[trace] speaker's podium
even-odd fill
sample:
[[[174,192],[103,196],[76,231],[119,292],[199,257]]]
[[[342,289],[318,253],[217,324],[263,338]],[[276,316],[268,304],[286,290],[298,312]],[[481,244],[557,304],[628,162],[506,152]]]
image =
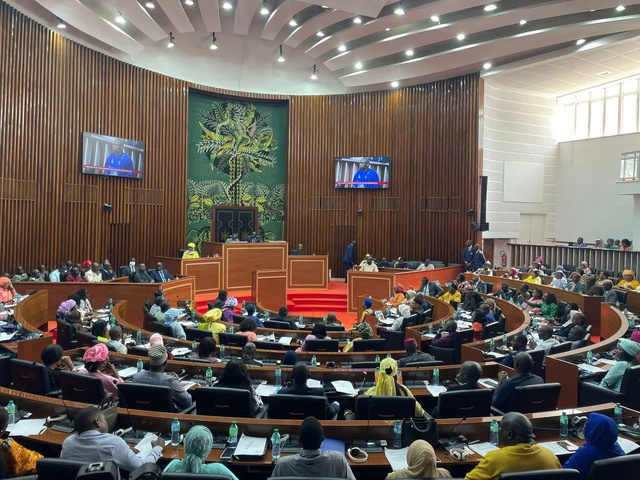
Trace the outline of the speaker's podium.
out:
[[[149,266],[153,268],[160,261],[163,265],[172,275],[187,276],[195,277],[195,295],[211,295],[216,294],[223,289],[222,284],[223,259],[218,257],[212,258],[200,257],[202,258],[188,258],[186,259],[173,257],[153,256],[149,256]]]

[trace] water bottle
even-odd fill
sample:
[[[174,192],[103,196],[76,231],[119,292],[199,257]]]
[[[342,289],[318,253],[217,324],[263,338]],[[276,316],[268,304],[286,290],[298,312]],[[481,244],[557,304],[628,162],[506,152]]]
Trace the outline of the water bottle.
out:
[[[225,355],[225,346],[222,344],[220,344],[220,352],[221,360],[223,360]]]
[[[533,318],[532,321],[532,331],[536,332],[538,329],[538,323],[536,318]]]
[[[489,344],[490,348],[490,352],[494,352],[495,350],[495,342],[493,338],[491,338]]]
[[[275,462],[279,459],[281,451],[280,440],[280,435],[278,429],[275,429],[271,439],[272,443],[272,457]]]
[[[205,378],[207,387],[211,387],[213,384],[213,375],[212,368],[210,367],[208,367],[206,371]]]
[[[171,445],[175,447],[179,445],[180,443],[180,423],[178,419],[179,418],[174,418],[174,419],[171,425]]]
[[[586,361],[588,365],[592,365],[593,359],[593,354],[591,350],[589,350],[586,355]]]
[[[113,302],[112,298],[110,298],[108,304],[108,308],[110,313],[112,312],[113,308]]]
[[[304,320],[302,315],[300,316],[299,316],[298,320],[298,324],[301,326],[305,325],[304,324]]]
[[[396,448],[401,448],[402,444],[402,425],[400,421],[401,420],[396,420],[396,422],[393,431],[393,447]]]
[[[238,427],[236,421],[232,421],[231,425],[229,429],[229,437],[228,442],[230,447],[234,447],[237,445],[238,437]]]
[[[436,366],[433,371],[433,384],[434,386],[438,386],[439,384],[439,370],[438,366]]]
[[[560,419],[560,436],[565,438],[568,437],[569,433],[568,426],[568,417],[566,413],[567,412],[562,412]]]
[[[136,334],[136,345],[138,345],[142,344],[142,334],[140,330],[138,330]]]
[[[188,312],[190,310],[190,306],[189,299],[185,299],[185,308]]]
[[[389,351],[386,358],[391,358],[391,354]]]
[[[625,316],[629,316],[629,312],[627,307],[626,304],[623,312]]]
[[[431,322],[428,326],[428,333],[431,334],[433,333],[433,325]]]
[[[635,329],[635,317],[632,315],[628,317],[629,326],[631,329]]]
[[[441,328],[444,328],[446,323],[447,322],[443,319],[441,322]]]
[[[195,339],[194,339],[192,343],[192,352],[195,353],[197,352],[198,346],[198,345]]]
[[[8,420],[8,425],[12,425],[16,423],[16,408],[14,403],[11,399],[8,404],[6,408],[9,417]]]
[[[623,416],[621,404],[617,402],[614,408],[614,419],[617,425],[618,424],[622,424],[623,422],[622,416]]]
[[[138,359],[137,364],[137,372],[140,373],[143,369],[143,361],[140,359]]]
[[[327,325],[327,317],[325,317],[327,316],[323,317],[323,324],[326,325]]]
[[[247,301],[243,300],[241,310],[242,315],[246,315],[247,313],[246,306],[246,302]]]
[[[498,446],[499,442],[499,427],[498,423],[496,419],[491,420],[490,429],[490,443],[495,446]]]
[[[229,329],[229,333],[233,334],[235,331],[234,327],[232,326],[230,326]]]
[[[311,365],[312,367],[316,367],[317,365],[317,359],[315,355],[313,355],[311,359]]]
[[[279,388],[280,386],[281,388],[281,375],[282,377],[280,366],[277,366],[275,372],[275,386]],[[312,362],[313,364],[313,359]]]
[[[507,347],[508,345],[508,338],[506,334],[504,334],[502,339],[503,347]]]
[[[116,319],[114,315],[112,313],[110,316],[110,326],[111,328],[115,327],[116,323]]]
[[[269,311],[266,311],[263,318],[264,318],[265,321],[270,319],[270,315]]]
[[[379,355],[376,355],[375,360],[376,363],[379,364],[381,360]]]

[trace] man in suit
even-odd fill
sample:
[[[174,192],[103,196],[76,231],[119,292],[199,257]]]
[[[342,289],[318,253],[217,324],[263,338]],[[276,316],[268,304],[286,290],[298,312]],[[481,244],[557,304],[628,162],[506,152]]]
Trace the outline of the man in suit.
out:
[[[482,268],[486,262],[486,259],[483,253],[479,248],[479,244],[474,244],[471,250],[472,254],[469,264],[470,264],[469,269],[470,271],[474,272]]]
[[[471,240],[467,240],[464,247],[463,252],[463,261],[465,268],[466,272],[470,270],[470,264],[473,254],[472,250],[473,244]]]
[[[526,351],[522,351],[515,356],[514,361],[514,367],[517,373],[513,377],[509,378],[507,373],[503,371],[498,372],[498,386],[495,391],[492,402],[492,406],[506,413],[512,411],[515,407],[515,387],[522,386],[543,384],[544,380],[535,374],[531,374],[531,370],[533,366],[533,359]]]
[[[345,254],[343,258],[343,262],[345,267],[345,283],[346,281],[346,272],[352,269],[355,259],[355,248],[356,242],[355,240],[348,244],[345,250]]]
[[[144,264],[140,264],[137,273],[134,274],[133,281],[135,283],[153,283],[154,281],[147,271],[146,269],[146,265]]]
[[[262,240],[260,235],[253,231],[251,235],[248,236],[247,241],[249,243],[261,243]]]
[[[416,293],[421,293],[425,295],[433,297],[437,297],[441,296],[444,292],[441,286],[434,282],[430,282],[430,279],[425,275],[422,279],[422,283],[416,291]]]
[[[292,370],[292,385],[284,388],[276,392],[279,394],[284,394],[300,396],[315,396],[326,397],[323,388],[312,388],[307,385],[307,382],[310,377],[309,370],[306,362],[300,361],[295,364]],[[340,409],[338,402],[334,402],[329,405],[327,400],[327,418],[332,419],[336,418]]]
[[[291,255],[305,255],[305,252],[302,244],[298,244],[298,245],[297,249],[292,250],[290,254]]]
[[[158,262],[155,269],[149,273],[153,281],[157,283],[163,283],[173,279],[174,277],[164,268],[162,263]]]
[[[297,330],[299,328],[293,319],[287,317],[289,313],[287,307],[280,307],[278,313],[278,317],[271,320],[287,323],[291,329]]]
[[[138,267],[136,267],[136,259],[132,257],[130,260],[128,265],[120,267],[120,272],[119,272],[121,277],[127,277],[131,278],[137,273],[138,269]]]

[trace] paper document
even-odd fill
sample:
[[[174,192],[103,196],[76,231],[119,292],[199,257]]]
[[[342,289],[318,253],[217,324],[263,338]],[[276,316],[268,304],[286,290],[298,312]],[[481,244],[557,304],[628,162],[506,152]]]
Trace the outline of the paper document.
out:
[[[307,382],[307,386],[311,388],[322,388],[322,382],[319,381],[314,379],[308,379]]]
[[[472,323],[470,322],[465,321],[461,320],[459,320],[455,323],[457,323],[458,330],[462,330],[467,329],[472,327]]]
[[[540,446],[545,447],[552,451],[556,455],[564,455],[571,454],[574,453],[560,444],[566,443],[574,447],[577,451],[578,446],[567,440],[561,441],[555,441],[539,443]]]
[[[172,355],[175,357],[179,356],[183,356],[191,352],[191,349],[184,347],[180,347],[182,348],[175,348],[171,350]]]
[[[109,309],[105,308],[101,309],[96,309],[95,312],[100,313],[109,313]]]
[[[507,356],[503,354],[498,352],[484,352],[486,355],[492,357],[497,358],[501,358]]]
[[[400,470],[408,467],[407,458],[407,452],[409,447],[399,449],[395,449],[385,448],[385,455],[393,471]]]
[[[422,337],[426,338],[431,339],[435,338],[436,334],[432,333],[424,333],[423,332]]]
[[[620,446],[625,453],[628,454],[640,447],[640,445],[639,445],[632,441],[621,437],[618,437],[617,441]]]
[[[579,364],[578,367],[581,370],[586,371],[590,373],[599,373],[607,371],[602,368],[591,365],[585,363],[583,364]]]
[[[118,371],[120,377],[124,379],[126,378],[130,378],[131,377],[137,373],[137,367],[129,367]]]
[[[267,397],[272,395],[276,393],[278,389],[279,388],[274,385],[262,384],[257,387],[256,392],[256,393],[262,397]]]
[[[11,340],[15,335],[17,331],[13,331],[15,332],[9,333],[0,332],[0,342],[3,342]]]
[[[157,435],[151,433],[147,433],[143,439],[134,447],[137,452],[136,455],[140,458],[144,460],[151,452],[153,448],[151,442],[157,439]],[[169,441],[165,441],[165,446],[169,444]]]
[[[497,388],[497,381],[490,378],[482,378],[478,380],[478,383],[486,388],[493,389]]]
[[[609,365],[613,365],[617,362],[615,360],[605,359],[600,359],[599,358],[598,363],[603,364]]]
[[[481,442],[483,443],[472,444],[474,445],[469,445],[469,448],[479,455],[483,457],[489,452],[495,450],[499,450],[499,448],[488,442]]]
[[[22,436],[24,437],[32,435],[39,435],[43,433],[47,428],[45,425],[46,419],[23,419],[12,425],[7,428],[10,434],[10,437]]]
[[[234,453],[235,456],[262,456],[266,453],[267,438],[253,437],[247,436],[243,434],[242,435],[238,442],[236,449]]]
[[[446,387],[442,386],[438,386],[428,385],[426,387],[433,397],[437,397],[442,393],[447,391]]]
[[[280,337],[280,339],[278,341],[279,344],[288,345],[291,343],[292,339],[292,337],[284,336],[285,337]]]
[[[340,393],[352,396],[357,396],[358,392],[350,381],[339,380],[341,381],[333,381],[331,382],[334,387],[338,393]]]
[[[396,322],[395,321],[394,319],[383,318],[379,318],[378,320],[380,324],[385,325],[391,326],[392,325]]]
[[[183,381],[179,383],[181,385],[183,389],[188,390],[192,387],[198,385],[198,383],[197,382],[189,381]]]
[[[197,328],[197,324],[195,322],[189,321],[180,321],[181,325],[185,328]]]

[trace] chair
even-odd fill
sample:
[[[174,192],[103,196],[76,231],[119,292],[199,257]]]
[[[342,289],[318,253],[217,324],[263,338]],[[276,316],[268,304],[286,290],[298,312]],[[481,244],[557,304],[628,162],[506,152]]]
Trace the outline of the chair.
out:
[[[148,312],[148,311],[144,312],[143,313],[143,328],[144,330],[151,331],[153,327],[153,323],[157,321],[156,317]]]
[[[542,470],[518,472],[504,473],[499,476],[499,480],[544,480],[548,479],[553,480],[580,480],[580,471],[573,469],[557,469],[555,470]]]
[[[617,289],[615,289],[616,295],[617,295],[617,299],[620,304],[626,305],[627,303],[628,292],[623,290]]]
[[[56,390],[51,390],[49,377],[47,369],[44,365],[34,362],[12,358],[9,363],[10,365],[11,375],[14,389],[37,395],[44,395],[52,397],[58,397],[60,392]]]
[[[385,350],[392,351],[403,350],[404,348],[405,332],[401,331],[379,330],[379,337],[385,340]]]
[[[496,321],[485,325],[483,329],[483,339],[487,339],[498,336],[499,328],[499,322]]]
[[[524,413],[535,413],[539,412],[552,411],[556,409],[561,388],[561,383],[546,383],[546,384],[522,386],[515,388],[515,407],[513,411]]]
[[[359,396],[356,400],[356,420],[401,420],[405,418],[411,418],[415,417],[415,398],[410,397],[386,396]]]
[[[264,328],[271,329],[282,329],[289,330],[291,329],[291,325],[289,323],[280,321],[272,320],[267,320],[262,322],[264,326]]]
[[[284,345],[279,343],[273,342],[259,341],[255,341],[253,342],[255,345],[257,350],[284,350]]]
[[[38,480],[49,480],[72,479],[76,478],[78,472],[82,466],[86,465],[86,462],[67,460],[56,458],[49,458],[45,457],[37,461],[36,466]]]
[[[77,348],[77,341],[74,340],[74,328],[67,322],[62,319],[57,319],[56,323],[57,325],[57,332],[56,343],[60,345],[64,350],[68,350],[72,349]]]
[[[133,346],[132,346],[129,353],[133,356],[142,357],[148,357],[148,348],[147,348],[143,345],[135,345]]]
[[[486,286],[486,294],[490,295],[493,291],[493,288],[494,284],[489,282],[485,282]]]
[[[234,323],[239,324],[247,317],[240,315],[234,313],[233,315],[232,313],[232,318],[234,322]]]
[[[325,339],[317,339],[305,341],[305,347],[308,352],[338,352],[339,346],[339,340]]]
[[[601,387],[595,383],[585,381],[580,383],[579,396],[579,406],[585,406],[611,402],[616,403],[620,403],[625,406],[636,410],[640,408],[640,364],[626,369],[621,382],[620,392],[616,392],[605,387]]]
[[[155,321],[151,326],[151,331],[155,333],[158,333],[164,336],[171,337],[173,337],[173,330],[171,326],[166,324]]]
[[[536,350],[528,350],[527,352],[531,357],[533,361],[533,365],[531,371],[531,373],[539,376],[544,378],[544,369],[543,365],[545,357],[545,353],[546,353],[544,349],[540,349]]]
[[[439,366],[443,365],[443,362],[439,360],[434,360],[432,361],[420,361],[409,363],[406,364],[404,368],[413,368],[426,367]]]
[[[191,341],[195,340],[198,341],[208,337],[212,337],[212,332],[208,330],[199,329],[195,328],[184,328],[185,333],[186,337],[186,340]]]
[[[439,394],[437,402],[438,418],[449,418],[478,417],[489,416],[491,411],[491,405],[493,394],[493,390],[485,389],[479,389],[475,390],[465,390],[446,392]]]
[[[162,473],[162,479],[165,480],[232,480],[231,476],[219,474],[218,475],[206,474],[180,473]]]
[[[284,394],[278,394],[269,396],[268,418],[275,419],[298,419],[302,420],[308,416],[312,416],[319,420],[323,420],[327,419],[327,399],[323,396],[303,396]]]
[[[102,382],[99,378],[90,375],[67,371],[60,371],[60,382],[62,397],[64,400],[90,404],[99,404],[104,398],[104,388]]]
[[[350,368],[353,369],[374,369],[379,367],[379,362],[371,361],[362,361],[360,362],[354,362],[352,363]]]
[[[170,387],[153,385],[138,383],[127,383],[118,383],[119,402],[129,409],[136,409],[140,410],[171,413],[175,411],[173,404]],[[187,413],[196,407],[192,406],[178,413]]]
[[[79,331],[75,331],[74,337],[80,347],[81,346],[90,347],[99,343],[100,343],[95,336],[84,332]]]
[[[382,351],[386,351],[386,340],[382,338],[383,339],[361,339],[353,342],[353,352],[359,352]]]
[[[242,335],[233,333],[219,333],[219,341],[221,345],[229,346],[242,347],[248,342],[248,338],[246,335]]]
[[[566,341],[553,346],[550,348],[548,355],[552,355],[556,354],[570,351],[572,342],[568,341]]]
[[[10,361],[12,357],[7,355],[8,356],[0,356],[0,387],[10,387],[11,381],[12,380],[11,375]]]
[[[429,345],[428,349],[428,353],[436,359],[442,361],[446,365],[450,365],[455,364],[455,349],[453,348],[440,347]]]
[[[473,329],[468,329],[457,331],[454,335],[454,350],[455,354],[453,363],[457,364],[461,363],[461,345],[468,343],[473,342],[474,333]]]
[[[633,477],[633,475],[630,476],[630,472],[636,471],[637,472],[640,467],[640,455],[629,455],[594,461],[591,465],[587,479],[588,480],[609,480],[615,478],[619,478],[624,479]]]
[[[326,328],[327,332],[336,331],[344,331],[346,330],[344,325],[327,325]]]
[[[590,334],[592,330],[593,325],[588,325],[585,330],[585,333],[589,333]]]
[[[233,417],[247,418],[251,417],[251,395],[248,390],[240,389],[217,387],[198,387],[193,391],[192,396],[197,406],[197,415],[203,415]]]

